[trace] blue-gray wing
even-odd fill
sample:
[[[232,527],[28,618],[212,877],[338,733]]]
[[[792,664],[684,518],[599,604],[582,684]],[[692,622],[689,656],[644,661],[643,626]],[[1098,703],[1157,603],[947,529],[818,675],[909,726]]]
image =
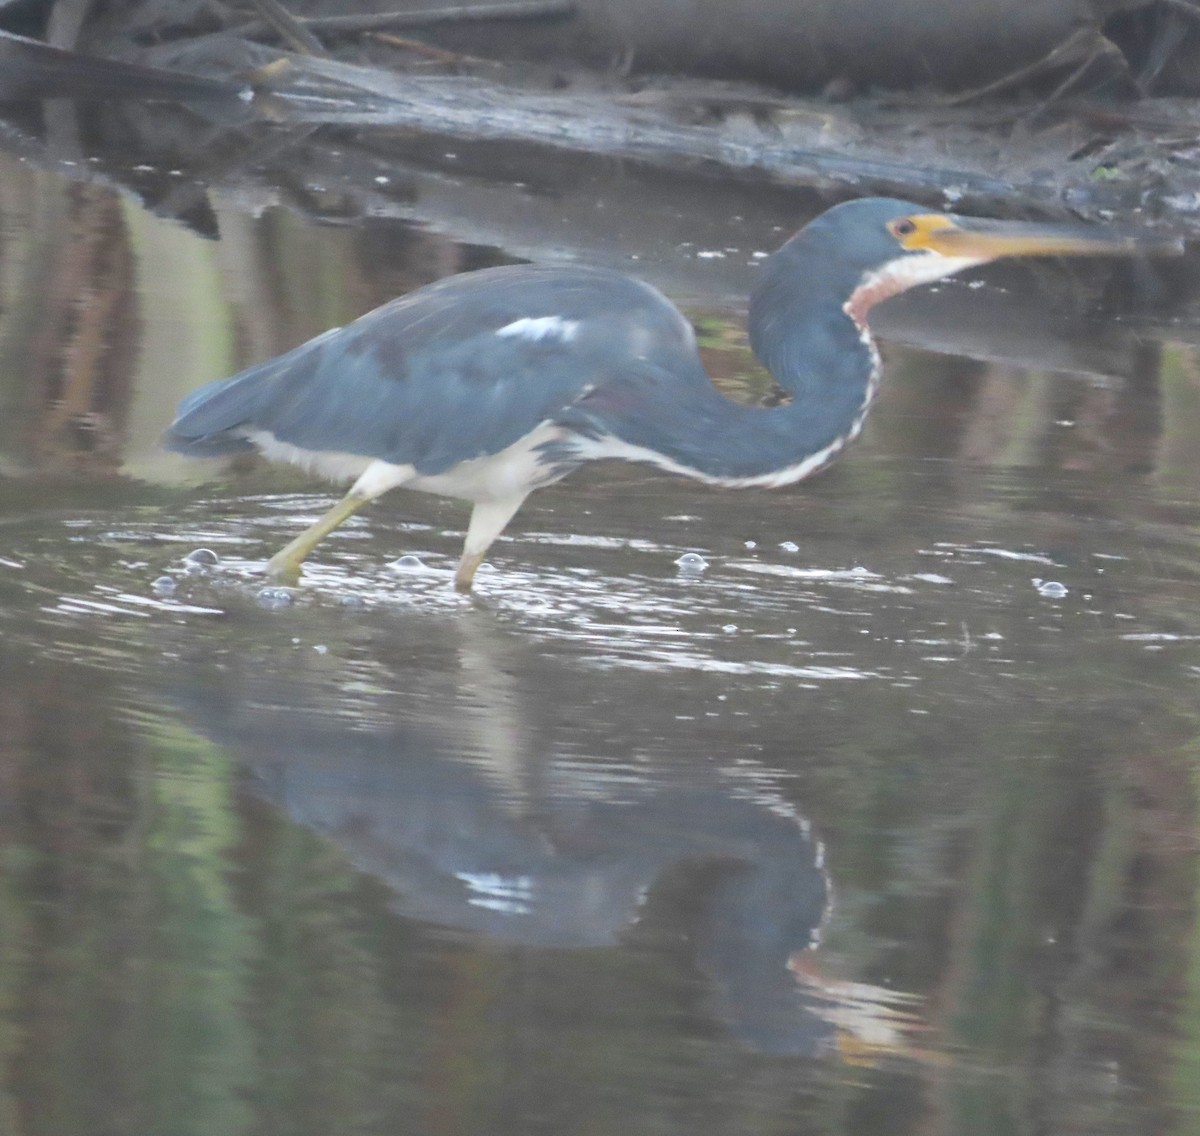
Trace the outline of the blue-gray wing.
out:
[[[265,434],[303,450],[349,454],[413,465],[422,475],[442,472],[460,461],[499,452],[580,398],[605,376],[621,372],[623,362],[646,363],[694,377],[698,371],[691,325],[652,287],[608,270],[541,266],[515,266],[459,275],[422,289],[228,379],[206,385],[184,399],[164,441],[169,448],[198,456],[252,449],[252,436]]]

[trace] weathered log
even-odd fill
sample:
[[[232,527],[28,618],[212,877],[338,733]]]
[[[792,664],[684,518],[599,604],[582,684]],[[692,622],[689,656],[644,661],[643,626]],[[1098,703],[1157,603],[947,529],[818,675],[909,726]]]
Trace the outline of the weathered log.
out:
[[[617,60],[637,70],[661,70],[758,81],[793,90],[817,90],[834,81],[848,81],[857,86],[901,88],[932,85],[952,89],[989,82],[1045,56],[1082,26],[1098,27],[1101,20],[1090,0],[1037,0],[839,0],[579,0],[577,19],[558,26],[487,29],[485,46],[478,33],[464,27],[439,34],[438,42],[464,48],[606,63]],[[394,6],[430,8],[429,0],[407,0]]]

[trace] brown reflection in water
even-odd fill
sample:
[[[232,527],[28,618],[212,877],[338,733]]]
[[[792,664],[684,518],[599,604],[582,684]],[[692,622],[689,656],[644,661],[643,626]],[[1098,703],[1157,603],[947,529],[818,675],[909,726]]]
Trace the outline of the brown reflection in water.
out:
[[[84,1131],[100,1111],[112,1118],[134,1115],[129,1072],[136,1064],[137,971],[127,965],[147,929],[135,923],[142,850],[138,836],[142,806],[129,762],[136,750],[110,713],[111,682],[100,672],[33,665],[6,656],[0,662],[0,779],[8,789],[0,813],[0,920],[0,1003],[4,1008],[5,1028],[0,1030],[1,1082],[0,1117],[6,1104],[15,1120],[11,1132],[25,1129],[34,1115],[44,1131]],[[109,1042],[101,1042],[98,1030],[109,1034]]]
[[[139,333],[136,284],[128,233],[119,199],[106,190],[76,185],[65,192],[62,223],[55,235],[45,234],[33,262],[37,270],[18,286],[34,291],[35,301],[26,305],[28,316],[21,372],[12,379],[24,386],[24,412],[28,427],[24,440],[25,459],[37,468],[110,475],[119,468],[126,415],[129,408],[131,366]]]
[[[1029,372],[998,364],[927,355],[894,348],[888,353],[894,369],[870,428],[885,447],[917,457],[932,456],[986,466],[1024,465],[1056,471],[1153,473],[1159,466],[1165,427],[1161,388],[1163,347],[1145,340],[1131,356],[1129,372],[1118,375],[1076,376],[1046,372]]]
[[[1132,364],[1123,383],[1115,392],[1113,409],[1106,419],[1109,425],[1105,439],[1124,456],[1128,471],[1138,473],[1150,473],[1160,465],[1159,447],[1165,428],[1162,386],[1165,365],[1163,344],[1149,340],[1142,340],[1134,345]]]

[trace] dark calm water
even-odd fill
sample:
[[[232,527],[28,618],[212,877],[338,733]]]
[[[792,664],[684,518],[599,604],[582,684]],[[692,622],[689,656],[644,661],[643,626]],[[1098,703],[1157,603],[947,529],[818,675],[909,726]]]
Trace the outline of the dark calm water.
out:
[[[439,275],[511,256],[477,241],[491,213],[476,213],[465,246],[451,224],[314,225],[267,194],[211,193],[215,241],[131,198],[0,156],[0,1133],[46,1134],[350,1134],[846,1136],[1195,1133],[1200,1126],[1200,930],[1197,926],[1197,773],[1200,764],[1200,373],[1183,291],[1187,268],[1011,268],[881,312],[889,381],[865,438],[832,472],[780,493],[721,494],[635,470],[597,470],[532,498],[466,601],[448,587],[466,518],[459,504],[399,493],[360,515],[322,548],[290,605],[260,595],[262,560],[333,499],[323,486],[265,468],[196,470],[159,452],[155,441],[181,394]],[[664,187],[607,166],[576,198],[623,197],[572,249],[558,232],[554,256],[628,262],[690,299],[715,371],[744,395],[758,390],[731,301],[785,209],[776,190],[760,230],[733,212],[690,247],[672,234],[637,255],[627,250],[639,203],[666,212]],[[572,195],[515,195],[523,234],[561,224]],[[484,178],[446,184],[446,204],[495,187]],[[216,568],[184,559],[201,546],[219,554]],[[691,551],[709,567],[686,574],[674,562]]]

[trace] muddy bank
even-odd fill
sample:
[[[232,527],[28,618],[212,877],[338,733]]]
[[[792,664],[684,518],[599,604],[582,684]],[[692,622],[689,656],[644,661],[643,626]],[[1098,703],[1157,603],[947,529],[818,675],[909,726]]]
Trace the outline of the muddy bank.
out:
[[[154,74],[131,69],[121,108],[106,121],[172,146],[177,161],[195,152],[201,168],[230,147],[234,164],[252,160],[262,139],[243,145],[246,134],[267,134],[287,148],[289,131],[352,130],[379,150],[410,131],[455,142],[524,143],[569,154],[588,153],[682,172],[688,169],[832,194],[895,193],[941,207],[1152,223],[1191,233],[1200,221],[1200,148],[1195,147],[1197,106],[1191,99],[1082,97],[1102,74],[1132,90],[1151,73],[1107,39],[1106,29],[1129,25],[1140,5],[1095,6],[1079,0],[1048,3],[1016,20],[1009,0],[975,0],[951,20],[940,0],[891,5],[885,13],[862,0],[834,6],[810,0],[804,35],[824,63],[825,95],[803,96],[760,85],[667,74],[636,75],[637,50],[622,53],[620,69],[582,67],[584,41],[603,57],[618,41],[580,30],[604,13],[613,27],[632,16],[625,0],[570,5],[561,0],[453,9],[453,20],[425,10],[418,39],[378,30],[414,13],[323,13],[318,3],[293,5],[303,18],[272,22],[270,5],[255,14],[230,8],[160,6],[147,1],[94,10],[66,34],[40,94],[57,94],[72,59],[105,58],[104,82],[94,97],[113,97],[113,67],[156,68]],[[985,45],[1001,72],[970,68],[980,87],[955,94],[864,94],[850,72],[871,57],[870,74],[914,82],[866,50],[894,20],[906,25],[887,41],[894,49],[914,34],[942,60],[959,66]],[[645,37],[693,26],[698,36],[671,36],[681,53],[663,63],[702,71],[703,45],[740,7],[685,9],[657,0],[636,23]],[[235,93],[196,104],[180,118],[133,111],[139,99],[163,98],[173,76],[179,77],[178,99],[194,99],[195,76]],[[768,32],[784,22],[785,4],[768,0],[743,22],[745,49],[766,60]],[[559,44],[554,65],[511,61],[519,42],[535,56],[565,36],[583,38]],[[1156,75],[1190,42],[1183,34],[1156,49]],[[34,90],[46,46],[31,46],[23,93]],[[783,36],[775,46],[801,67],[803,53]],[[465,53],[467,39],[490,57]],[[1005,70],[1033,53],[1033,64]],[[914,51],[895,51],[911,63]]]
[[[580,70],[551,84],[537,73],[483,67],[467,73],[397,72],[242,44],[240,74],[267,74],[247,110],[272,120],[316,126],[334,124],[375,131],[413,130],[474,141],[515,142],[640,161],[671,169],[701,166],[776,184],[915,197],[936,207],[1071,214],[1095,220],[1158,223],[1189,233],[1200,223],[1200,150],[1195,145],[1196,104],[1191,100],[1152,99],[1116,108],[1081,101],[964,104],[954,100],[862,98],[843,103],[785,95],[744,84],[664,77],[634,85]],[[150,61],[213,74],[212,57],[192,46],[151,52]]]

